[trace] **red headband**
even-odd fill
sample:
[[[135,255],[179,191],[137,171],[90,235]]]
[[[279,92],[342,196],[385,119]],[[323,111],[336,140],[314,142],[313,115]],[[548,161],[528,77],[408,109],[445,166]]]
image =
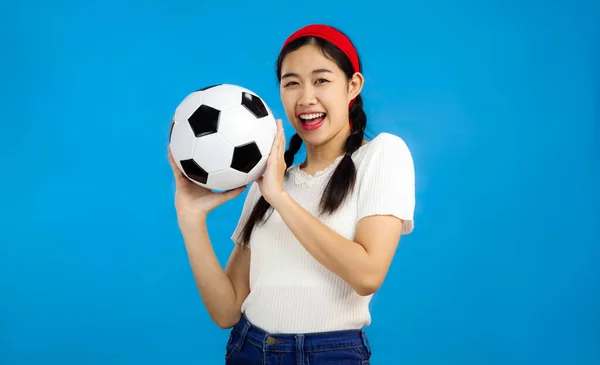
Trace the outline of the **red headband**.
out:
[[[343,52],[349,59],[355,72],[360,72],[359,58],[355,48],[349,39],[342,33],[333,27],[321,24],[312,24],[302,28],[293,33],[284,43],[282,48],[284,48],[292,41],[302,37],[311,36],[323,39],[329,41]],[[351,108],[354,103],[354,99],[350,101],[349,108]],[[352,124],[350,123],[351,131],[352,129]]]
[[[350,40],[342,33],[338,30],[330,26],[319,24],[312,24],[314,25],[309,25],[302,28],[293,33],[285,42],[282,48],[284,48],[292,41],[299,38],[307,36],[312,36],[324,39],[330,42],[341,50],[350,60],[355,72],[360,72],[359,59],[356,50]]]

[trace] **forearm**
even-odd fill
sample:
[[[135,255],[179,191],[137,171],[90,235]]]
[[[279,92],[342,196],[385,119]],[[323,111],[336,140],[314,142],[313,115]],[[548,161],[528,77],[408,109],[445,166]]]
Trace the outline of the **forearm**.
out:
[[[343,279],[360,295],[367,295],[373,293],[371,280],[375,275],[374,262],[364,247],[358,243],[344,237],[321,222],[303,208],[288,195],[285,193],[272,204],[295,237],[318,262]]]
[[[235,291],[231,281],[221,266],[212,247],[206,225],[206,217],[198,217],[196,222],[188,224],[184,221],[180,225],[189,260],[197,287],[203,302],[209,314],[213,320],[219,327],[226,328],[239,319],[240,312],[240,308],[238,308]]]

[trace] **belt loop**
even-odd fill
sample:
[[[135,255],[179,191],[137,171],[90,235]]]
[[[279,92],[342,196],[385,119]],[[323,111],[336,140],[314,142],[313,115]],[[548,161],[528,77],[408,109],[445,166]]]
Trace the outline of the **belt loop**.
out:
[[[246,337],[247,334],[251,326],[251,323],[244,317],[245,321],[244,319],[242,327],[240,330],[240,337],[235,346],[236,350],[240,351],[245,341]]]
[[[295,336],[296,340],[296,364],[299,365],[304,365],[304,338],[305,338],[303,334],[299,334]]]
[[[368,340],[367,336],[364,330],[365,329],[361,329],[361,335],[363,343],[368,353],[369,357],[371,356],[371,349],[370,344]]]

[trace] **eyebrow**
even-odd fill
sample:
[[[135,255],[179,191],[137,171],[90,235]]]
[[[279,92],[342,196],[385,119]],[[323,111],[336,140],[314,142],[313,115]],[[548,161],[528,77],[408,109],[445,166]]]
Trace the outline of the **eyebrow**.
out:
[[[312,71],[312,74],[327,73],[333,73],[332,71],[324,68],[319,68],[321,69],[316,69]],[[287,73],[281,76],[282,81],[284,79],[290,77],[299,77],[298,74],[294,73]]]

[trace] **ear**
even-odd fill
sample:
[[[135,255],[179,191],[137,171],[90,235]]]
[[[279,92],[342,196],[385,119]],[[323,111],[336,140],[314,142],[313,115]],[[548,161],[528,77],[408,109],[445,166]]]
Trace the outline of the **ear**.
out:
[[[349,82],[349,88],[348,92],[349,100],[355,99],[354,98],[358,95],[359,95],[362,90],[364,83],[364,79],[363,75],[359,72],[356,72],[352,77]]]

